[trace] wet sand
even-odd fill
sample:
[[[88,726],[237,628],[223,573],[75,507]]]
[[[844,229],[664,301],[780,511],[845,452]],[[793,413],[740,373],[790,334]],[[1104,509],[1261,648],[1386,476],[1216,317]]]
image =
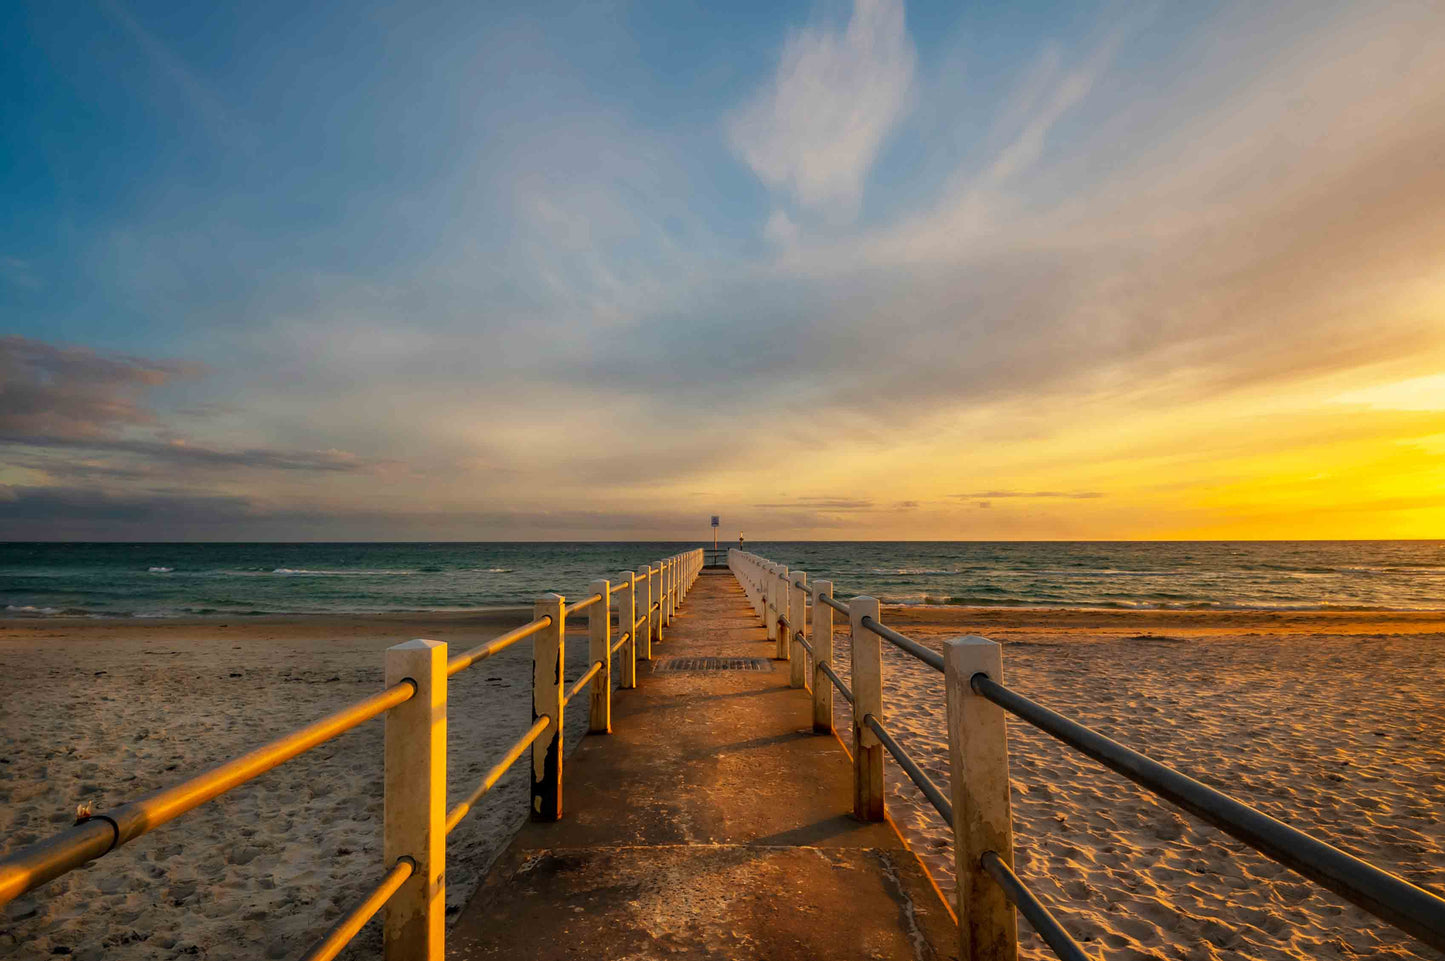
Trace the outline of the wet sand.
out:
[[[959,633],[982,633],[1004,643],[1006,680],[1022,692],[1423,885],[1445,886],[1445,614],[1020,611],[890,607],[885,621],[929,643]],[[383,648],[411,637],[434,637],[460,650],[526,619],[515,614],[102,621],[53,619],[0,621],[0,837],[6,850],[64,829],[83,800],[100,810],[184,778],[378,689]],[[300,955],[380,874],[381,722],[373,721],[8,906],[0,923],[0,952],[18,958],[47,958],[63,947],[79,958],[288,958]],[[1114,958],[1351,959],[1441,957],[1215,832],[1169,810],[1126,782],[1022,724],[1010,726],[1018,867],[1081,941]],[[530,719],[530,654],[525,643],[454,678],[449,722],[450,798],[461,798]],[[448,906],[458,907],[525,815],[525,773],[514,770],[450,838]],[[939,679],[889,647],[885,661],[890,719],[935,778],[947,783]],[[889,765],[893,817],[944,887],[951,885],[947,832],[898,770]],[[348,956],[376,957],[380,940],[372,926]],[[585,641],[572,634],[569,677],[585,668]],[[569,743],[581,738],[584,698],[569,711]],[[1051,956],[1030,933],[1026,956]]]

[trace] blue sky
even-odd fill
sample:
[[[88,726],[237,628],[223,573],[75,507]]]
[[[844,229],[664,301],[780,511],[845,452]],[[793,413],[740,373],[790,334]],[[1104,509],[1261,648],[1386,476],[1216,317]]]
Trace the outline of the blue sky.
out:
[[[1311,517],[1249,493],[1282,485],[1315,510],[1359,489],[1346,470],[1320,482],[1302,467],[1258,461],[1343,411],[1337,398],[1426,377],[1441,370],[1440,188],[1443,13],[1432,3],[1005,4],[835,3],[733,4],[165,4],[10,4],[0,16],[0,383],[10,410],[0,421],[0,536],[459,537],[688,536],[696,517],[722,510],[764,536],[1197,536],[1313,530]],[[1403,445],[1421,455],[1355,512],[1430,486],[1437,421],[1399,423],[1356,399],[1347,412],[1373,416],[1374,457]],[[1207,432],[1231,422],[1256,445],[1189,489]],[[1394,535],[1445,519],[1378,507],[1377,530]],[[981,489],[1104,496],[995,498],[986,510],[954,494]],[[909,479],[855,466],[858,448],[912,467]],[[1108,435],[1108,455],[1081,465],[1078,446]],[[1138,521],[1139,497],[1159,501],[1153,524]]]

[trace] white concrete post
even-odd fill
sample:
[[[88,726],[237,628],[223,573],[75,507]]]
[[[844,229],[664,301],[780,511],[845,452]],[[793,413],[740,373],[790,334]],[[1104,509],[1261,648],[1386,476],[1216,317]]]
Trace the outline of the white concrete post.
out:
[[[643,623],[637,627],[639,638],[638,656],[650,662],[652,658],[652,620],[650,612],[652,597],[650,567],[637,569],[635,583],[636,589],[639,593],[638,601],[640,612],[634,615],[634,620],[641,616]]]
[[[621,650],[622,657],[620,687],[626,689],[634,689],[637,685],[636,665],[638,653],[636,618],[636,576],[634,572],[624,571],[619,576],[619,588],[616,593],[618,616],[618,630],[627,632],[629,638]]]
[[[789,594],[788,581],[789,571],[786,566],[778,565],[772,586],[775,603],[774,621],[788,616],[788,600]],[[775,630],[777,645],[776,643],[775,660],[790,660],[791,644],[789,643],[790,629],[779,628]]]
[[[388,687],[409,679],[416,686],[415,695],[386,714],[384,741],[384,863],[389,868],[404,856],[415,863],[414,872],[385,905],[383,937],[385,961],[444,961],[446,800],[447,646],[441,642],[417,639],[388,648],[385,657],[385,682]]]
[[[833,586],[831,581],[814,581],[812,585],[813,603],[809,636],[813,647],[814,665],[813,690],[813,731],[820,733],[833,733],[833,700],[834,688],[829,678],[822,672],[821,665],[826,664],[837,672],[833,660],[833,635],[834,611],[819,599],[833,596]]]
[[[807,660],[805,652],[797,640],[797,632],[805,632],[807,614],[806,607],[806,591],[795,583],[800,581],[806,583],[806,573],[797,572],[790,575],[788,583],[788,629],[790,660],[790,687],[797,689],[806,687],[805,673]]]
[[[609,581],[600,578],[589,585],[588,595],[599,594],[602,600],[589,608],[589,667],[600,661],[603,667],[594,677],[590,685],[589,712],[589,734],[611,734],[612,657],[610,652],[611,594]]]
[[[557,821],[562,816],[562,771],[563,749],[565,634],[565,598],[557,594],[547,594],[534,603],[534,618],[551,617],[551,624],[534,635],[533,722],[546,715],[553,722],[532,744],[531,818],[537,821]]]
[[[855,817],[865,821],[884,821],[883,745],[863,721],[870,714],[881,723],[884,719],[883,712],[881,665],[881,638],[861,624],[863,617],[871,617],[876,623],[880,615],[880,604],[875,598],[860,595],[849,602],[852,661],[854,804]]]
[[[771,566],[755,560],[750,568],[754,591],[757,597],[758,616],[765,622],[769,620],[768,609],[769,599],[767,591],[767,571]],[[770,630],[767,634],[768,640],[774,637]]]
[[[761,616],[766,625],[766,636],[768,640],[776,640],[776,628],[772,621],[772,600],[769,588],[773,566],[770,562],[759,565],[758,575],[762,609]]]
[[[756,565],[750,556],[744,555],[743,569],[746,575],[751,600],[756,613],[762,618],[762,598]]]
[[[1001,649],[999,644],[976,635],[946,640],[944,644],[946,697],[957,880],[957,909],[963,961],[1015,961],[1018,955],[1016,912],[979,861],[986,851],[995,851],[1006,864],[1013,864],[1006,716],[1004,710],[971,690],[971,677],[980,672],[1003,684]]]
[[[670,627],[674,618],[676,606],[676,577],[675,558],[668,558],[664,563],[664,587],[666,624]]]
[[[777,628],[774,612],[774,588],[776,565],[770,563],[762,565],[761,576],[762,610],[761,616],[765,622],[767,640],[774,642],[777,638]]]

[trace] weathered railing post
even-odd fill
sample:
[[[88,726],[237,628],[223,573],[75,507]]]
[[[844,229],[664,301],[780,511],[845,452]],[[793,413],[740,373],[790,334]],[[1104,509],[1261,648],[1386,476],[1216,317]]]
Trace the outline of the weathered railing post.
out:
[[[767,582],[766,571],[772,565],[766,565],[754,559],[750,567],[751,577],[756,598],[756,606],[758,610],[758,616],[765,622],[769,621],[768,609],[769,599],[766,588]],[[771,640],[773,636],[770,629],[766,637]]]
[[[762,617],[765,623],[767,640],[775,641],[778,635],[775,611],[775,577],[777,564],[767,563],[761,566]]]
[[[788,581],[789,571],[786,566],[778,565],[772,586],[775,599],[775,611],[773,618],[775,622],[788,616],[788,600],[789,594]],[[775,660],[790,660],[791,646],[789,642],[790,630],[779,626],[776,632],[776,644]]]
[[[820,733],[831,733],[833,729],[833,686],[829,678],[823,673],[821,665],[825,664],[836,670],[833,664],[833,635],[834,611],[820,598],[833,596],[833,586],[831,581],[814,581],[812,585],[813,602],[809,635],[813,649],[814,666],[813,687],[813,731]]]
[[[610,583],[605,579],[598,579],[588,586],[588,595],[599,594],[602,600],[589,608],[589,666],[600,661],[602,666],[591,682],[589,704],[589,734],[611,734],[612,657],[610,652],[611,596]]]
[[[563,749],[565,634],[565,598],[560,595],[548,593],[534,603],[534,618],[548,617],[552,620],[547,627],[534,635],[533,722],[546,715],[552,722],[532,744],[531,818],[538,821],[557,821],[562,816],[562,771]]]
[[[639,599],[640,614],[634,614],[634,622],[640,616],[643,622],[636,630],[640,632],[639,641],[638,656],[648,661],[652,660],[652,628],[651,609],[652,597],[650,567],[644,567],[636,570],[635,589],[640,593]]]
[[[807,614],[806,605],[806,589],[798,586],[799,581],[806,583],[806,573],[798,572],[790,575],[788,582],[788,633],[790,657],[790,687],[796,689],[805,687],[806,655],[801,645],[797,640],[798,632],[805,632]]]
[[[652,596],[652,603],[659,606],[656,612],[649,610],[649,614],[652,637],[654,642],[660,642],[662,638],[662,618],[661,565],[649,566],[650,589]]]
[[[385,652],[385,675],[387,687],[409,680],[417,687],[414,696],[386,714],[384,742],[384,861],[388,868],[405,856],[416,864],[412,875],[387,902],[384,917],[384,954],[387,961],[442,961],[444,953],[446,801],[447,646],[441,642],[416,639],[392,647]]]
[[[957,909],[963,961],[1014,961],[1017,957],[1017,928],[1014,908],[980,862],[984,852],[993,851],[1012,868],[1013,862],[1006,721],[1005,710],[972,691],[971,678],[980,672],[1003,684],[1001,646],[977,635],[946,640],[944,644],[946,697],[957,880]]]
[[[620,688],[631,689],[637,687],[637,672],[636,667],[638,654],[636,600],[636,573],[623,570],[619,576],[619,587],[616,593],[618,617],[618,629],[627,633],[628,639],[622,649],[622,671],[620,681]]]
[[[884,719],[883,712],[881,665],[881,638],[862,624],[863,617],[871,617],[876,623],[881,615],[878,599],[860,595],[849,602],[852,662],[854,803],[855,816],[864,821],[884,821],[883,746],[871,729],[864,724],[864,719],[871,714],[881,723]]]
[[[753,575],[755,587],[758,597],[759,616],[767,626],[767,639],[772,640],[775,636],[770,614],[771,597],[768,591],[770,580],[771,563],[756,561],[753,567]]]

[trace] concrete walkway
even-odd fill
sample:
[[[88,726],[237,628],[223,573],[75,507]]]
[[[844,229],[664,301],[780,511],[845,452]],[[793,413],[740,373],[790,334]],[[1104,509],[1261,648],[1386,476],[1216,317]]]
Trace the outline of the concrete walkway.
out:
[[[615,695],[612,736],[588,736],[565,764],[563,821],[553,824],[528,823],[505,851],[448,936],[448,956],[456,961],[496,958],[561,959],[956,959],[957,933],[947,908],[891,824],[862,824],[851,817],[851,763],[837,738],[812,734],[809,695],[788,688],[787,664],[775,661],[771,672],[711,671],[655,673],[639,664],[639,688]],[[700,577],[663,641],[653,647],[654,661],[680,656],[769,657],[773,649],[731,573],[708,571]]]

